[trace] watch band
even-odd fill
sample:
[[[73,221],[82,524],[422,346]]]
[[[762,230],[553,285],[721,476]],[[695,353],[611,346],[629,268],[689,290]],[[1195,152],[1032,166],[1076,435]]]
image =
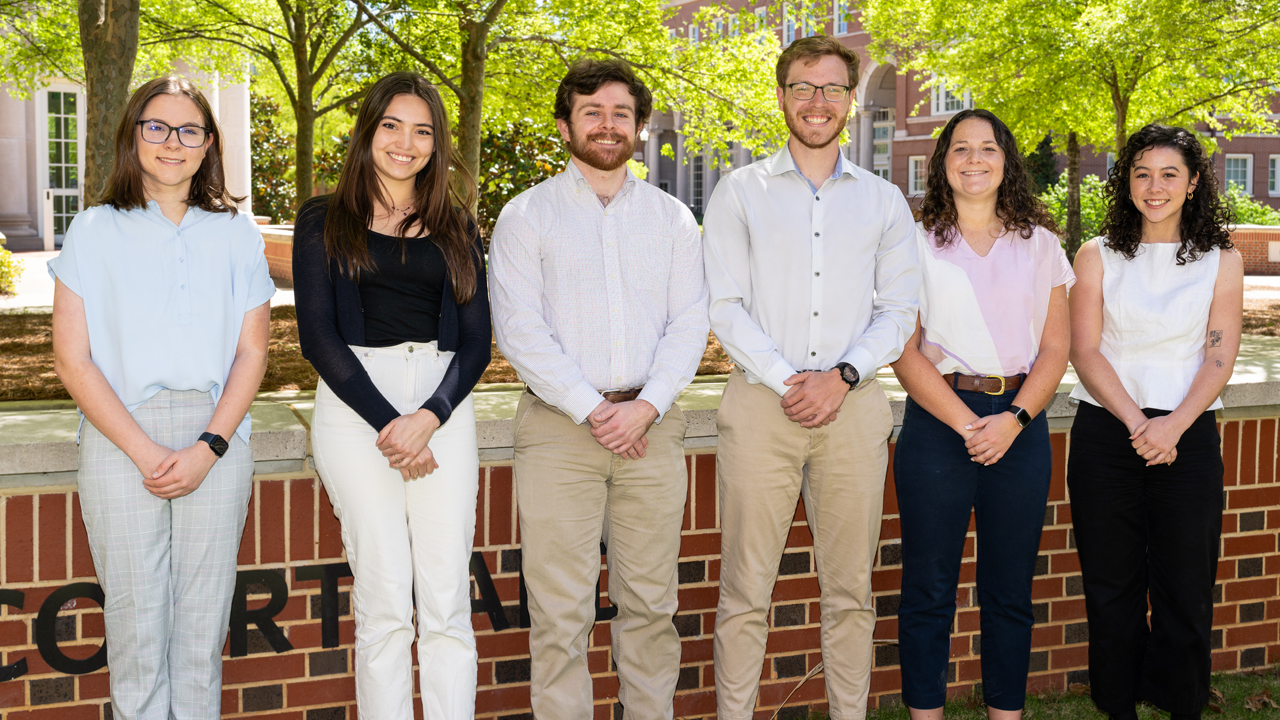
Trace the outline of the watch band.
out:
[[[1014,405],[1010,405],[1008,410],[1013,413],[1016,420],[1020,426],[1020,428],[1025,428],[1031,423],[1033,419],[1029,412],[1023,408]]]
[[[206,442],[217,457],[223,457],[229,446],[227,441],[220,436],[216,434],[208,432],[204,432],[199,436],[198,441],[202,441]]]
[[[840,371],[841,377],[850,387],[851,389],[857,387],[860,382],[860,375],[855,367],[849,363],[841,362],[836,365],[836,369]]]

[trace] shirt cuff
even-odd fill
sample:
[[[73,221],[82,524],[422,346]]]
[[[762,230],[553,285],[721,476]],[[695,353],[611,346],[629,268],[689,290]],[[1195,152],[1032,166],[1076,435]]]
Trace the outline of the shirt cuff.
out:
[[[657,410],[658,414],[655,424],[659,424],[675,400],[678,393],[664,382],[658,380],[650,379],[645,385],[637,399],[644,400],[650,404]]]
[[[784,384],[784,381],[797,372],[785,362],[779,362],[772,368],[761,378],[761,382],[778,394],[780,397],[785,395],[791,387]]]
[[[582,424],[587,421],[589,416],[604,400],[603,395],[588,383],[583,381],[572,389],[558,407],[570,415],[577,424]]]
[[[854,366],[858,373],[860,383],[864,382],[873,377],[878,369],[874,358],[864,348],[854,348],[843,361],[848,363]]]

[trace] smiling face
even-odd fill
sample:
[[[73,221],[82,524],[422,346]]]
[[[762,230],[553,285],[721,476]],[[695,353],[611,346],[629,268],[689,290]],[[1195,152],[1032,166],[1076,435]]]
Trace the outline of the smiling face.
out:
[[[371,149],[375,171],[385,185],[412,183],[419,171],[426,167],[434,152],[434,128],[431,112],[426,102],[416,95],[402,94],[394,96],[379,121],[371,143]]]
[[[1169,147],[1150,147],[1135,155],[1129,175],[1129,189],[1132,202],[1143,216],[1145,225],[1164,225],[1168,223],[1178,224],[1181,220],[1182,210],[1188,195],[1195,187],[1199,177],[1189,171],[1182,154],[1178,149]]]
[[[813,149],[824,148],[837,141],[841,130],[845,127],[852,104],[852,91],[841,102],[833,103],[826,100],[822,92],[815,92],[811,99],[802,101],[796,99],[791,91],[784,87],[778,87],[777,92],[778,101],[792,136],[802,144]],[[823,55],[810,65],[798,60],[788,70],[786,85],[804,82],[817,87],[829,85],[849,86],[849,68],[842,59],[833,55]]]
[[[976,200],[989,200],[994,203],[1004,175],[1005,156],[995,137],[994,130],[990,122],[980,118],[970,118],[961,122],[954,128],[945,160],[947,181],[955,195]]]
[[[569,120],[557,119],[557,126],[563,138],[569,145],[570,155],[591,167],[606,172],[618,169],[633,156],[638,139],[635,100],[627,86],[619,82],[602,84],[594,94],[574,96]]]
[[[142,136],[142,125],[138,125],[134,130],[138,157],[143,173],[143,188],[149,200],[176,191],[185,197],[189,189],[192,178],[200,168],[213,141],[211,133],[203,145],[197,148],[189,148],[181,145],[177,132],[171,132],[165,141],[157,144],[145,141]],[[140,120],[161,122],[173,128],[188,126],[208,127],[212,124],[204,117],[196,103],[184,95],[159,94],[148,102],[141,113]]]

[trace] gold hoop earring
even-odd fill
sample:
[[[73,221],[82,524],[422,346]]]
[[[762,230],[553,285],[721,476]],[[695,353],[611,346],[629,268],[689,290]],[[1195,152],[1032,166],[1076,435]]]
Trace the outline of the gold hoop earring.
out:
[[[1190,191],[1188,194],[1187,199],[1189,200],[1193,199],[1194,195],[1194,191]]]

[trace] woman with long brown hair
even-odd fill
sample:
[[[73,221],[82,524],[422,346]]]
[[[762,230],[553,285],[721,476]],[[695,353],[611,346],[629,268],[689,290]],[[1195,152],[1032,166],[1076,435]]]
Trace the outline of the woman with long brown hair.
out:
[[[313,422],[313,452],[317,470],[343,526],[343,541],[354,576],[352,603],[356,621],[355,674],[359,715],[382,720],[413,720],[412,647],[416,601],[421,699],[426,719],[473,717],[477,655],[470,620],[469,572],[478,485],[478,460],[472,390],[490,360],[491,330],[482,245],[468,206],[475,182],[459,167],[453,168],[448,117],[438,91],[420,76],[402,71],[376,81],[358,111],[350,148],[334,194],[311,199],[301,207],[294,237],[293,265],[301,350],[321,375]]]
[[[208,101],[190,82],[172,76],[146,82],[132,95],[117,129],[113,165],[102,197],[72,221],[59,256],[48,262],[55,283],[53,340],[56,372],[82,412],[77,488],[102,599],[114,718],[220,718],[221,658],[236,578],[236,560],[252,486],[249,408],[265,371],[273,284],[268,274],[261,234],[249,216],[239,213],[223,182],[220,135]]]
[[[894,473],[904,542],[899,634],[904,700],[913,720],[942,720],[957,584],[971,512],[977,517],[977,602],[980,606],[982,689],[991,720],[1020,718],[1025,698],[1033,620],[1031,589],[1050,480],[1052,455],[1045,412],[1066,369],[1069,336],[1066,288],[1075,281],[1046,209],[1034,196],[1013,134],[993,113],[980,109],[957,112],[943,129],[928,167],[927,193],[919,211],[922,278],[920,312],[915,332],[893,368],[909,395],[894,457]]]

